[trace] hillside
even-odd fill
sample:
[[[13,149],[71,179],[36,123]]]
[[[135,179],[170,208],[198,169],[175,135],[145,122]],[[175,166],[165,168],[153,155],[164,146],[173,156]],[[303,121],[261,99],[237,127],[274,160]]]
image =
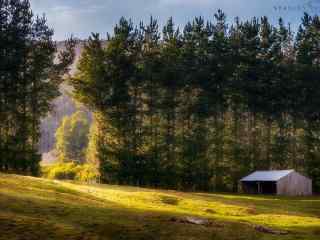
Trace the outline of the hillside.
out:
[[[70,96],[70,87],[64,83],[61,87],[61,96],[53,101],[53,110],[49,113],[47,117],[42,120],[41,125],[41,137],[39,147],[39,152],[43,154],[43,158],[44,162],[49,163],[54,161],[54,157],[52,151],[55,145],[55,133],[57,129],[60,125],[63,118],[71,115],[76,111],[76,107],[73,101]],[[75,59],[74,63],[70,67],[70,73],[71,75],[75,74],[76,70],[76,66],[80,58],[83,48],[85,41],[80,41],[77,45],[75,51]],[[65,42],[63,41],[57,43],[57,48],[58,52],[65,50]]]
[[[241,239],[245,240],[254,239],[320,239],[320,198],[281,198],[262,196],[254,196],[218,194],[185,193],[103,185],[97,185],[91,186],[11,175],[0,174],[0,240],[26,239],[30,240],[43,239],[143,239],[149,240],[154,239]],[[186,220],[191,218],[197,221],[206,220],[203,225],[192,224]],[[270,230],[276,232],[272,233],[264,233]]]

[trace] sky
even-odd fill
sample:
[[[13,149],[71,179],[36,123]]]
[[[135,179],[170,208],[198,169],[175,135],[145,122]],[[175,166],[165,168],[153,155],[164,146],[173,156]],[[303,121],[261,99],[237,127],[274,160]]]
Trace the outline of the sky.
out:
[[[30,0],[34,13],[40,15],[45,14],[48,20],[49,26],[55,30],[55,40],[63,40],[73,35],[78,38],[85,39],[93,32],[100,33],[102,37],[106,37],[107,32],[112,33],[113,26],[117,23],[122,16],[129,18],[137,25],[141,20],[147,22],[151,15],[157,19],[160,25],[166,22],[171,15],[178,26],[183,26],[186,22],[191,20],[196,16],[202,16],[208,20],[213,18],[213,14],[219,9],[222,9],[227,15],[230,22],[237,16],[244,20],[254,17],[268,16],[274,24],[280,16],[288,23],[289,22],[296,30],[304,11],[313,14],[320,13],[320,0]]]

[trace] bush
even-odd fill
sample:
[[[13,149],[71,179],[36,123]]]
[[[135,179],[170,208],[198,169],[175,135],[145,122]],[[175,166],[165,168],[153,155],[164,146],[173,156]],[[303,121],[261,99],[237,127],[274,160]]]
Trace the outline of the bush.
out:
[[[73,163],[66,163],[64,164],[57,164],[52,166],[46,167],[43,170],[43,175],[48,178],[50,179],[65,180],[74,180],[77,174],[77,166]]]
[[[50,179],[63,180],[75,180],[83,182],[97,182],[99,178],[99,173],[96,167],[92,165],[87,164],[83,165],[78,165],[74,163],[61,163],[52,166],[46,167],[43,168],[43,176]]]
[[[86,164],[85,165],[79,166],[79,170],[76,175],[76,180],[83,182],[98,182],[98,181],[100,177],[99,171],[97,169],[94,165]]]

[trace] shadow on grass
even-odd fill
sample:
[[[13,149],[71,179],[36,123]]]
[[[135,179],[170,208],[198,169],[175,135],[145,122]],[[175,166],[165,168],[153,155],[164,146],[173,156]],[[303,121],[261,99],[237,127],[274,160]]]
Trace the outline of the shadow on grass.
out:
[[[290,228],[289,227],[289,231],[295,234],[295,238],[291,238],[294,239],[302,239],[315,240],[319,240],[320,238],[320,227],[318,226],[309,227],[303,226],[298,226],[300,227]]]

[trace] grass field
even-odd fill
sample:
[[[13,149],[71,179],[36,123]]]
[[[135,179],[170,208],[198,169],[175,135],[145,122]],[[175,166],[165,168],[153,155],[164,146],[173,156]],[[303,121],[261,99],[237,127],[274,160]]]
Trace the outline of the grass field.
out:
[[[320,239],[320,197],[302,198],[296,198],[218,194],[186,193],[104,185],[87,185],[0,174],[0,240],[43,240],[56,239],[67,240],[112,239],[119,240],[141,239],[148,240],[157,239],[174,240],[179,239],[184,240],[189,239],[200,240],[205,239],[216,240],[241,239],[245,240],[270,239]],[[183,220],[189,217],[208,220],[210,224],[202,225],[191,224]],[[259,228],[273,229],[275,233],[266,233]]]

